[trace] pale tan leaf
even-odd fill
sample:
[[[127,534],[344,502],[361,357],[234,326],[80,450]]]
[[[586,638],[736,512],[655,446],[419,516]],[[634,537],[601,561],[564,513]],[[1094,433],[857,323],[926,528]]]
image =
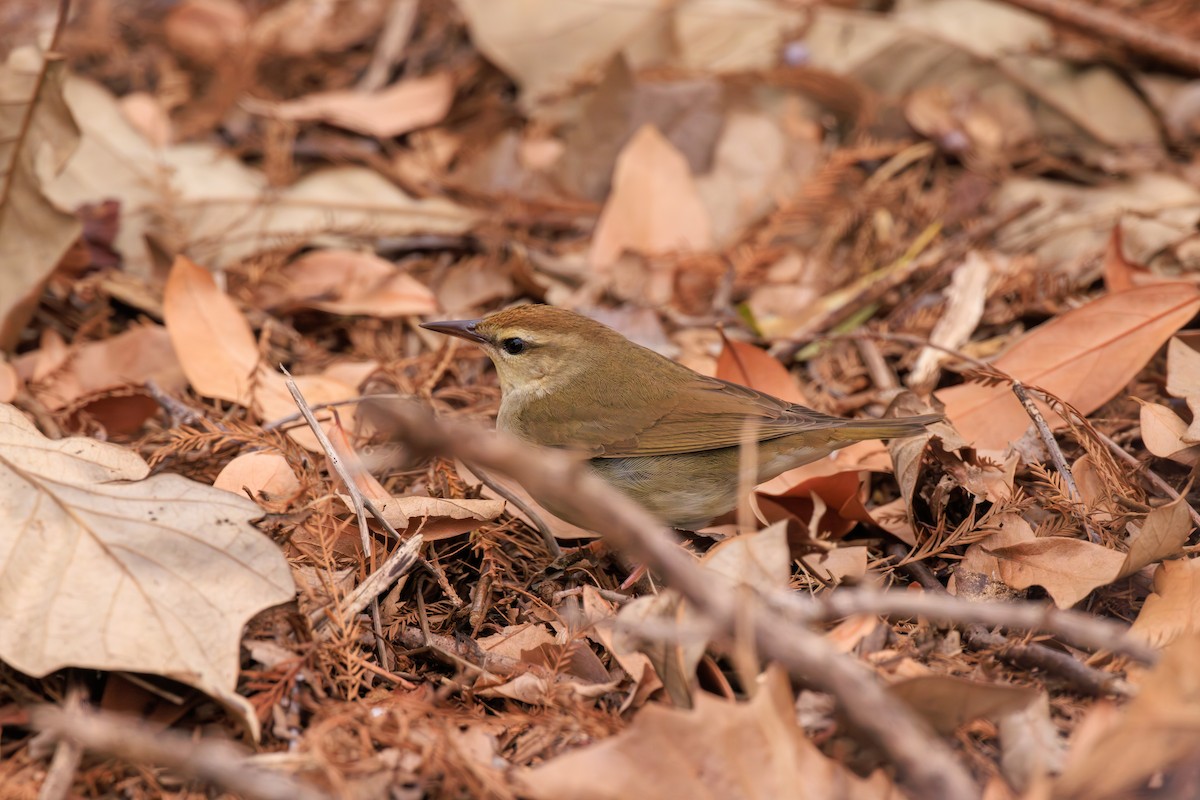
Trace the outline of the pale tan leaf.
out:
[[[709,249],[713,243],[713,235],[708,213],[700,199],[686,159],[653,126],[647,125],[638,131],[621,152],[615,168],[612,192],[597,222],[589,256],[592,265],[602,267],[611,265],[626,251],[648,254]]]
[[[991,549],[998,549],[1036,540],[1036,536],[1031,526],[1020,514],[1008,512],[997,516],[993,523],[997,530],[986,538],[969,546],[963,558],[955,568],[954,589],[956,595],[970,599],[985,600],[1008,599],[1015,593],[1002,579],[999,559],[991,553]]]
[[[595,0],[585,3],[562,2],[558,0],[456,0],[469,28],[472,41],[487,58],[501,68],[521,87],[523,103],[531,105],[544,95],[563,89],[590,71],[601,67],[649,24],[668,4],[662,0]]]
[[[1171,409],[1161,404],[1142,402],[1139,413],[1142,439],[1148,451],[1153,455],[1170,459],[1189,466],[1200,463],[1200,446],[1184,441],[1189,429],[1188,424]]]
[[[537,502],[519,483],[498,474],[489,474],[489,479],[520,500],[535,513],[557,539],[572,540],[595,539],[599,534],[575,525],[556,516]],[[463,480],[472,485],[479,485],[482,496],[499,500],[504,498],[489,486],[483,485],[476,475],[463,463],[456,462],[456,468],[459,475]],[[535,521],[518,506],[510,505],[507,510],[510,514],[532,527],[537,527]]]
[[[253,391],[253,407],[264,421],[278,420],[297,413],[297,406],[286,385],[286,378],[278,373],[268,370],[265,365],[258,368]],[[320,375],[295,376],[295,381],[306,401],[310,405],[346,400],[357,396],[357,390],[339,381]],[[288,436],[307,450],[316,453],[323,452],[323,448],[308,425],[288,428]],[[321,423],[327,434],[337,424],[330,418]]]
[[[329,3],[322,0],[284,0],[261,13],[252,23],[249,38],[257,46],[270,52],[290,57],[308,57],[324,53],[345,54],[368,39],[377,37],[385,23],[385,19],[390,3],[374,0],[361,0]]]
[[[1094,589],[1109,584],[1117,578],[1125,562],[1125,555],[1097,544],[1067,537],[1046,537],[1010,546],[986,550],[990,555],[996,558],[1000,575],[1006,584],[1017,589],[1024,589],[1034,585],[1042,586],[1060,608],[1069,608],[1084,598]]]
[[[970,680],[946,675],[929,675],[908,679],[888,686],[888,692],[908,705],[912,711],[925,719],[939,733],[949,735],[962,725],[980,718],[993,718],[1025,708],[1038,697],[1038,691],[1034,688]]]
[[[1118,393],[1168,338],[1200,311],[1200,289],[1190,284],[1156,284],[1102,297],[1045,323],[1026,334],[996,361],[995,366],[1027,384],[1038,386],[1060,397],[1086,415]],[[1031,423],[1026,412],[1007,385],[991,386],[964,384],[937,393],[946,408],[947,416],[964,438],[983,449],[1001,450],[1020,437]],[[1052,414],[1051,425],[1058,418]]]
[[[9,403],[16,397],[21,388],[22,382],[17,372],[13,365],[5,361],[0,361],[0,403]]]
[[[664,686],[648,656],[631,645],[630,638],[616,635],[611,622],[618,610],[613,604],[601,597],[596,589],[590,585],[584,585],[582,598],[585,615],[588,622],[587,636],[605,648],[634,682],[635,690],[628,694],[621,711],[639,707],[656,691]]]
[[[1012,785],[1023,790],[1042,778],[1061,771],[1067,751],[1067,742],[1060,736],[1050,713],[1049,696],[1043,691],[1037,691],[1034,699],[1024,707],[1018,707],[999,714],[997,720],[1000,735],[1001,751],[1001,769]]]
[[[383,516],[399,531],[420,532],[427,541],[451,537],[477,529],[484,522],[495,520],[505,511],[505,502],[501,500],[481,499],[447,499],[413,495],[391,498],[380,505]]]
[[[285,310],[307,307],[342,315],[366,315],[384,318],[429,314],[438,310],[437,301],[429,289],[393,264],[370,253],[350,251],[324,250],[306,254],[284,268],[282,274],[285,280],[281,293],[265,298],[269,306]]]
[[[938,318],[930,335],[930,342],[943,348],[956,349],[968,341],[983,315],[989,281],[993,271],[992,263],[975,251],[971,251],[953,273],[950,286],[946,293],[946,307]],[[919,354],[907,382],[910,387],[923,386],[936,380],[939,365],[950,356],[944,350],[933,347],[924,347]]]
[[[1006,226],[997,238],[999,246],[1008,251],[1035,254],[1040,263],[1067,270],[1090,269],[1104,250],[1110,234],[1109,224],[1121,219],[1123,252],[1128,259],[1153,266],[1186,231],[1193,230],[1200,219],[1200,191],[1195,184],[1175,175],[1136,169],[1128,178],[1084,186],[1065,181],[1045,178],[1013,178],[1006,181],[992,196],[991,208],[994,213],[1007,214],[1020,204],[1036,199],[1039,208]]]
[[[16,343],[18,335],[32,316],[45,283],[82,230],[79,220],[53,203],[44,192],[43,178],[38,171],[39,166],[53,174],[62,169],[78,143],[80,133],[62,97],[66,66],[60,56],[45,60],[26,49],[13,51],[7,64],[0,65],[0,266],[0,350],[8,350]]]
[[[875,631],[883,622],[881,618],[875,615],[863,614],[858,614],[847,618],[825,633],[825,637],[837,651],[846,654],[852,653],[864,639]]]
[[[785,523],[777,523],[758,532],[729,538],[717,544],[702,557],[701,561],[707,573],[715,579],[765,589],[786,587],[790,576],[790,554],[787,543],[787,527]]]
[[[688,69],[705,72],[734,72],[776,67],[779,52],[790,35],[802,26],[805,17],[800,10],[765,0],[694,0],[681,6],[674,15],[674,32],[682,64]]]
[[[261,451],[239,455],[225,465],[214,481],[213,487],[234,493],[268,502],[286,500],[300,494],[301,484],[287,459],[281,453]]]
[[[38,398],[50,409],[56,411],[75,404],[79,399],[130,386],[141,386],[151,380],[165,392],[181,391],[186,388],[187,382],[166,329],[156,325],[136,325],[119,334],[72,348],[63,347],[60,353],[55,353],[48,363],[44,349],[20,356],[15,363],[16,370],[29,381]]]
[[[164,321],[180,363],[190,384],[198,394],[249,406],[253,397],[255,372],[259,359],[258,349],[251,327],[234,302],[218,288],[210,272],[184,256],[177,256],[164,289]]]
[[[242,163],[224,147],[208,143],[186,143],[164,148],[153,148],[122,116],[115,99],[100,85],[78,77],[68,81],[65,96],[84,133],[78,152],[61,175],[47,186],[47,193],[59,206],[71,208],[116,197],[121,203],[121,225],[114,244],[132,275],[149,275],[150,261],[145,242],[148,233],[163,243],[167,251],[185,252],[208,266],[219,269],[284,244],[296,248],[313,241],[374,242],[380,237],[431,233],[455,235],[470,229],[479,215],[442,198],[415,199],[375,171],[360,167],[336,167],[314,171],[287,188],[273,187],[262,171]]]
[[[340,91],[320,92],[271,106],[270,115],[289,120],[319,120],[366,135],[387,138],[396,136],[440,122],[449,111],[455,92],[454,79],[447,73],[439,73],[432,76],[402,80],[378,92]]]
[[[819,146],[815,137],[811,140],[789,135],[785,125],[774,112],[737,109],[724,115],[724,124],[712,158],[712,166],[705,174],[697,174],[695,185],[711,220],[714,240],[721,246],[734,242],[752,224],[774,209],[778,198],[794,194],[807,176],[816,170],[819,160]]]
[[[236,692],[242,626],[259,610],[290,600],[295,592],[288,564],[276,546],[249,523],[263,512],[250,500],[168,473],[145,478],[149,468],[135,453],[87,438],[47,441],[11,406],[0,406],[0,539],[0,607],[6,609],[6,624],[0,627],[0,658],[36,678],[67,666],[158,674],[194,686],[235,709],[255,733],[258,723],[250,704]]]
[[[816,555],[804,557],[805,565],[819,576],[822,581],[829,581],[840,583],[848,579],[852,581],[859,581],[866,575],[868,564],[868,548],[856,546],[840,547]]]
[[[801,786],[804,797],[858,800],[889,797],[894,789],[883,782],[860,779],[839,763],[822,755],[797,726],[788,682],[781,672],[769,671],[749,703],[731,703],[700,692],[693,711],[651,705],[643,709],[625,731],[593,745],[561,755],[523,773],[520,780],[529,796],[538,800],[615,800],[619,798],[693,798],[703,800],[738,797],[759,800],[796,796]]]
[[[1168,344],[1167,367],[1167,392],[1173,396],[1181,398],[1200,396],[1200,341],[1194,332],[1181,334],[1172,338]]]
[[[1132,634],[1141,638],[1154,646],[1165,646],[1184,636],[1189,636],[1200,631],[1200,560],[1190,558],[1162,562],[1157,569],[1154,578],[1154,592],[1147,597],[1131,629]]]
[[[1053,788],[1053,796],[1062,800],[1112,800],[1142,795],[1141,788],[1156,775],[1173,766],[1193,764],[1200,753],[1200,693],[1198,689],[1196,664],[1200,662],[1200,638],[1193,633],[1167,647],[1160,662],[1143,680],[1139,692],[1112,724],[1092,738],[1084,752],[1077,751],[1084,743],[1074,747],[1064,772]]]
[[[1200,443],[1200,337],[1194,332],[1184,332],[1174,337],[1168,345],[1167,374],[1167,392],[1185,400],[1193,416],[1193,420],[1182,437],[1182,441],[1187,445]]]
[[[542,623],[523,623],[522,624],[506,626],[498,632],[478,639],[476,643],[481,650],[516,660],[520,660],[523,653],[547,644],[554,644],[556,640],[554,634]]]
[[[173,137],[172,123],[167,111],[155,96],[146,92],[134,92],[120,98],[118,102],[121,112],[127,121],[153,146],[161,148],[169,145]]]
[[[1152,563],[1181,553],[1193,530],[1190,516],[1184,496],[1175,500],[1148,513],[1140,528],[1132,530],[1125,562],[1118,577],[1125,577]]]

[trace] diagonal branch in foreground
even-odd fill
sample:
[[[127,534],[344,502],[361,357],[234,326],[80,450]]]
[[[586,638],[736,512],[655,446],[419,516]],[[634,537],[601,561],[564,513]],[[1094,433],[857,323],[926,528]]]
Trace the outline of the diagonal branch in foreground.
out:
[[[979,788],[948,746],[925,723],[889,694],[865,667],[836,651],[824,637],[802,625],[797,625],[753,595],[741,594],[713,582],[677,544],[675,537],[642,508],[586,470],[585,466],[563,453],[532,448],[502,435],[490,435],[474,427],[437,421],[424,408],[406,404],[389,409],[401,437],[412,446],[433,453],[458,457],[507,474],[522,484],[536,499],[550,497],[575,521],[604,535],[611,544],[655,569],[726,637],[748,625],[760,653],[783,664],[792,674],[814,688],[834,695],[847,722],[891,761],[914,797],[966,800],[979,797]]]

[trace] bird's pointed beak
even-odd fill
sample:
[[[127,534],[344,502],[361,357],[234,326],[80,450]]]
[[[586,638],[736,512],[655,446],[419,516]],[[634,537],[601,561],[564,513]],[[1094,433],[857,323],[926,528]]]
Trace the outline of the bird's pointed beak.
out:
[[[476,331],[476,327],[481,320],[477,319],[470,320],[460,320],[438,321],[421,323],[420,327],[440,333],[454,336],[478,343],[484,343],[488,340]]]

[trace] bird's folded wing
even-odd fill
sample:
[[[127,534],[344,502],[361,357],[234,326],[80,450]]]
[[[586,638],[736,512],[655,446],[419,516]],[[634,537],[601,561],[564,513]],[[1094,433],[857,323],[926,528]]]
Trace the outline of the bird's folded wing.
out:
[[[698,376],[696,382],[661,406],[663,414],[654,419],[642,420],[640,425],[628,419],[615,430],[608,428],[609,436],[595,435],[590,444],[595,456],[606,458],[661,455],[708,450],[740,445],[744,440],[762,441],[805,431],[833,430],[845,425],[847,421],[789,403],[742,386],[717,379]]]

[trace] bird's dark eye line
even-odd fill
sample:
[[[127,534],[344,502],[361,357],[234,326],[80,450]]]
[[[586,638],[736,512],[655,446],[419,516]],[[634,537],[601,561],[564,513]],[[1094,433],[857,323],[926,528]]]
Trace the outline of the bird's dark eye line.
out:
[[[502,340],[501,347],[505,352],[511,355],[516,355],[522,353],[527,347],[527,342],[519,337],[510,337]]]

